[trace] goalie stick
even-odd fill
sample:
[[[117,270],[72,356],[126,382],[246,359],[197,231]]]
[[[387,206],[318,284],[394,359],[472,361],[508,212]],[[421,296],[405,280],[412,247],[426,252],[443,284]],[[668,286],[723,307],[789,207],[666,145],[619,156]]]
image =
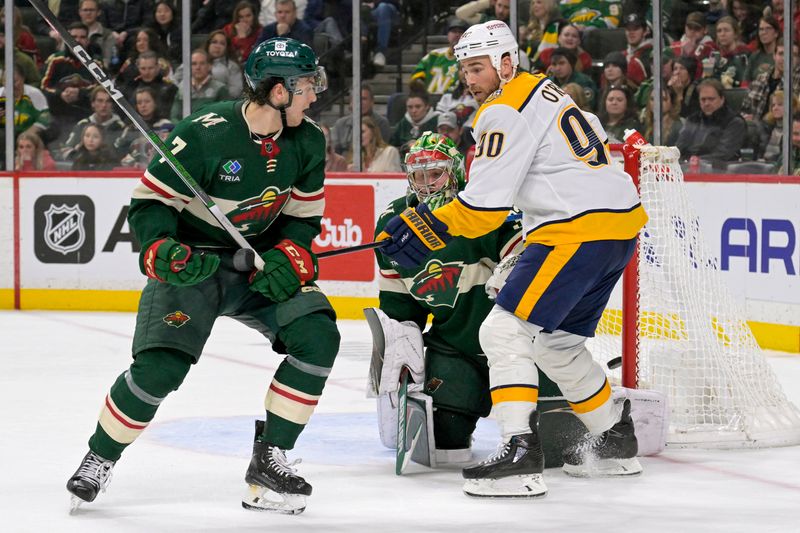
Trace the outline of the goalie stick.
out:
[[[228,233],[239,247],[252,253],[252,262],[249,271],[254,267],[263,271],[264,261],[255,251],[249,243],[233,225],[217,205],[200,186],[177,159],[156,133],[149,128],[138,113],[115,86],[113,82],[98,63],[94,61],[84,48],[79,45],[53,13],[44,0],[29,0],[31,4],[52,28],[57,32],[74,55],[106,91],[112,99],[127,116],[158,153],[168,164],[185,185],[203,202],[210,213],[220,224],[224,230]]]
[[[255,258],[257,255],[253,249],[249,248],[244,248],[236,251],[233,260],[234,268],[239,271],[248,271],[253,269],[255,265]],[[330,257],[366,250],[374,249],[383,246],[385,241],[377,241],[344,248],[331,250],[315,254],[317,258],[323,258]]]

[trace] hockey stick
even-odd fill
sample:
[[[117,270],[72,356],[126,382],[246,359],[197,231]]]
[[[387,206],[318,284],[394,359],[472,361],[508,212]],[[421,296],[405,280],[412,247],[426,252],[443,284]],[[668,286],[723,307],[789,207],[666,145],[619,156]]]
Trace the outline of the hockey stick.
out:
[[[92,59],[85,49],[78,44],[49,8],[45,0],[29,0],[31,4],[54,30],[60,35],[64,42],[83,65],[106,91],[158,153],[169,165],[185,185],[203,202],[210,213],[241,248],[252,252],[252,265],[260,270],[264,268],[264,261],[208,195],[192,177],[155,132],[151,130],[128,101],[124,97],[98,63]]]
[[[250,249],[241,249],[236,251],[233,258],[233,265],[236,270],[245,272],[253,269],[257,255],[255,251]],[[346,248],[331,250],[316,254],[316,258],[324,258],[371,249],[378,248],[384,245],[386,241],[377,241],[375,242],[367,243]]]
[[[380,240],[382,241],[377,241],[354,246],[346,248],[332,250],[316,254],[318,258],[322,258],[329,257],[351,253],[360,251],[373,249],[381,247],[389,241]]]
[[[408,402],[408,389],[409,371],[407,367],[403,367],[400,376],[400,384],[398,392],[398,406],[397,445],[396,452],[395,471],[396,475],[401,475],[411,457],[411,453],[413,449],[413,443],[407,441],[408,436],[407,432],[408,412],[407,400]],[[415,435],[414,442],[418,438],[419,434]]]

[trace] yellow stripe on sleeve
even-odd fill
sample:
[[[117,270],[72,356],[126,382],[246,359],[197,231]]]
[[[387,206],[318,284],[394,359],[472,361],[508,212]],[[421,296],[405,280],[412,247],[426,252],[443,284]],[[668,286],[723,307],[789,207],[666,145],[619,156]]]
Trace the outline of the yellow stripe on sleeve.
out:
[[[589,398],[585,400],[576,403],[568,402],[575,413],[584,414],[592,411],[598,408],[607,402],[611,396],[611,388],[606,378],[603,388],[602,387],[599,391]]]
[[[444,206],[433,211],[435,217],[447,225],[449,233],[454,236],[463,236],[469,238],[476,238],[486,234],[501,226],[508,216],[509,209],[491,210],[479,210],[473,209],[462,203],[457,196],[456,199]]]

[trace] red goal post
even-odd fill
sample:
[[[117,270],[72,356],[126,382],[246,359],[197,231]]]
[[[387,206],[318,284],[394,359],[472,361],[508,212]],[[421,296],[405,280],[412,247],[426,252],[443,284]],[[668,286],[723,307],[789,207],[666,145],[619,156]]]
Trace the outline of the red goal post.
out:
[[[800,443],[800,411],[786,398],[775,375],[749,329],[742,306],[734,299],[720,275],[717,260],[705,245],[699,219],[689,200],[679,162],[679,151],[673,147],[611,145],[615,164],[622,164],[637,186],[649,220],[641,232],[637,249],[617,288],[589,345],[596,359],[605,365],[622,355],[622,368],[611,372],[611,380],[626,387],[658,390],[665,394],[670,406],[669,445],[729,448],[790,445]]]

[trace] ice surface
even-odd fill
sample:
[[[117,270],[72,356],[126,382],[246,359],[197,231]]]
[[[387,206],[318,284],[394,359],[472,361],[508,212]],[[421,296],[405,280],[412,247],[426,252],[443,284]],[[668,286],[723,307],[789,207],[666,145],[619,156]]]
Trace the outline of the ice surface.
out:
[[[668,450],[659,457],[643,458],[644,475],[631,479],[572,479],[554,468],[544,472],[550,494],[543,500],[477,500],[462,495],[459,470],[432,471],[412,464],[407,475],[395,477],[393,452],[380,446],[372,400],[364,398],[371,342],[365,321],[341,321],[343,347],[314,417],[288,458],[303,457],[299,470],[315,488],[305,513],[296,517],[245,511],[239,506],[252,439],[253,418],[262,415],[265,390],[280,360],[260,335],[229,319],[220,319],[200,361],[180,388],[163,403],[155,420],[118,463],[109,490],[74,516],[67,515],[69,499],[64,485],[86,451],[104,395],[118,374],[128,366],[135,315],[118,313],[0,312],[0,396],[3,425],[0,434],[0,532],[61,532],[296,531],[401,531],[411,533],[422,531],[597,531],[605,527],[615,531],[800,531],[800,447],[737,451]],[[800,355],[770,354],[770,360],[791,400],[800,403]],[[480,423],[475,444],[476,459],[495,448],[495,428],[491,419]]]

